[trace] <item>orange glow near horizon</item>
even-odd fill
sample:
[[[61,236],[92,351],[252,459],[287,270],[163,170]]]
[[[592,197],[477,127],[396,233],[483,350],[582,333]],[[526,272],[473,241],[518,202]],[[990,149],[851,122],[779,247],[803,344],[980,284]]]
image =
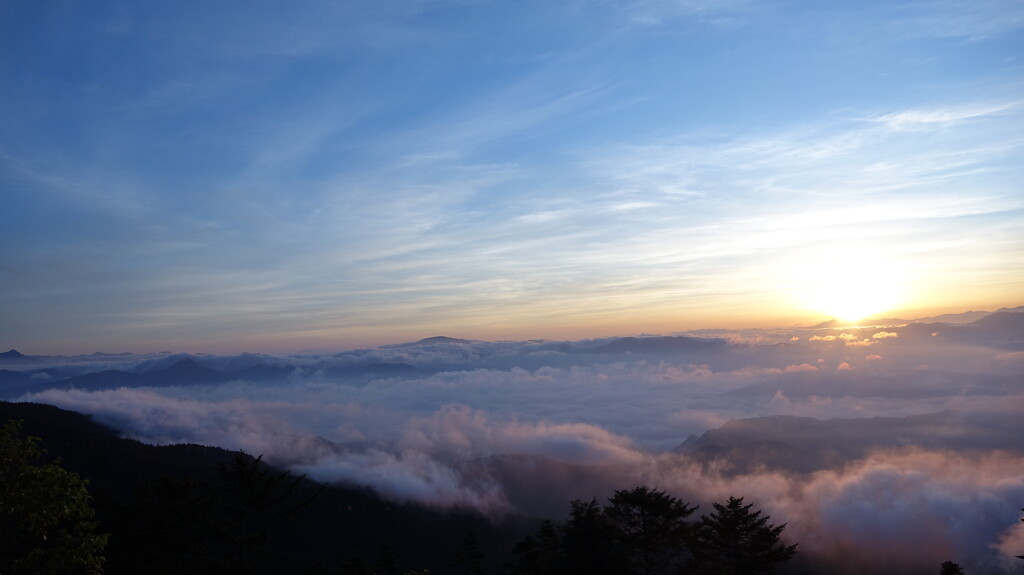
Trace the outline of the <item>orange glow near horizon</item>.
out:
[[[907,284],[908,271],[905,265],[898,265],[895,261],[874,257],[867,254],[849,251],[836,253],[823,254],[815,260],[810,268],[805,268],[800,276],[803,280],[797,290],[798,305],[809,311],[847,322],[854,322],[867,318],[884,316],[911,305]]]

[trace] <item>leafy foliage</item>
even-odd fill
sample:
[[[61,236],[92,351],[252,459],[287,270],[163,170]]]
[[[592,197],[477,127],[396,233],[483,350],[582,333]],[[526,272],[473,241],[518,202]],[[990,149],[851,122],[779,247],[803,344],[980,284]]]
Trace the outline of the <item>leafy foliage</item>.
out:
[[[103,555],[108,535],[98,533],[86,480],[62,468],[59,461],[44,463],[40,461],[43,455],[36,437],[22,437],[20,421],[9,420],[0,431],[0,572],[7,574],[51,574],[78,573],[89,575],[102,573]]]

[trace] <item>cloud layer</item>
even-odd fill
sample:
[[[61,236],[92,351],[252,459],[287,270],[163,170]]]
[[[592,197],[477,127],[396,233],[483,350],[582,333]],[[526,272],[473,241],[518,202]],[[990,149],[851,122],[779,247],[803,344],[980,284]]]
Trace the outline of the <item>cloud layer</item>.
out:
[[[368,486],[391,498],[442,507],[471,507],[493,516],[517,512],[562,517],[571,498],[605,497],[611,490],[642,483],[660,486],[703,506],[731,495],[744,495],[789,525],[787,532],[807,556],[839,573],[867,569],[927,573],[950,558],[975,571],[999,572],[1021,538],[1016,512],[1024,498],[1024,388],[1022,380],[1023,314],[999,314],[970,325],[932,324],[817,328],[601,339],[570,342],[534,341],[491,342],[433,338],[416,343],[320,355],[164,356],[50,360],[30,357],[18,365],[34,391],[22,397],[88,413],[131,436],[152,443],[194,442],[245,450],[323,480]],[[156,381],[159,385],[101,386],[111,367],[137,382]],[[168,385],[161,374],[185,372],[224,375],[219,381],[183,379]],[[852,549],[874,549],[862,564],[847,560]]]

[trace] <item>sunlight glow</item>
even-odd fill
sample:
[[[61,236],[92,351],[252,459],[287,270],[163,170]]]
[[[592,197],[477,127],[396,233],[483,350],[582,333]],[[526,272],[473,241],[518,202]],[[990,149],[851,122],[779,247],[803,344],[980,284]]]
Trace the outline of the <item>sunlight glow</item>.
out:
[[[844,251],[825,254],[815,258],[812,265],[804,269],[804,281],[799,297],[805,309],[851,323],[890,312],[902,304],[905,297],[905,280],[906,270],[893,261],[876,257],[872,254]]]

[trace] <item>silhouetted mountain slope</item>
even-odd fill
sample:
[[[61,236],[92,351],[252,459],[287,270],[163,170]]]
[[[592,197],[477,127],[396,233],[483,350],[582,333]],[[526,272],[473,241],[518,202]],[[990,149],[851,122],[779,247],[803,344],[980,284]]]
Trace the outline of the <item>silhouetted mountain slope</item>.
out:
[[[992,415],[970,418],[949,411],[937,413],[900,417],[881,417],[821,420],[813,418],[781,415],[735,420],[697,436],[691,436],[673,450],[702,462],[727,461],[734,472],[748,472],[761,467],[807,473],[821,469],[841,467],[846,462],[865,457],[871,450],[897,448],[907,445],[955,451],[998,447],[1004,449],[1024,452],[1024,446],[1006,437],[1024,437],[1024,423],[1016,414]]]
[[[1024,349],[1024,313],[1011,311],[1002,311],[987,315],[971,323],[953,324],[934,323],[926,324],[911,324],[900,328],[901,335],[905,334],[920,337],[936,337],[946,342],[973,345],[984,345],[1011,350]]]
[[[125,493],[140,482],[153,481],[164,475],[185,475],[205,479],[211,478],[217,464],[229,462],[232,453],[223,449],[194,445],[152,446],[119,437],[116,431],[92,420],[89,416],[44,404],[0,402],[0,420],[23,420],[23,433],[42,439],[42,446],[51,457],[60,457],[64,467],[90,479],[94,488],[109,490],[116,493]]]
[[[1005,311],[991,314],[977,320],[970,324],[994,333],[1024,335],[1024,313]]]
[[[122,387],[161,387],[177,385],[192,385],[224,382],[232,379],[231,374],[205,367],[192,359],[185,359],[159,371],[141,372],[114,370],[107,370],[85,374],[56,382],[49,386],[64,389],[75,388],[89,390],[112,389]]]
[[[858,322],[844,322],[837,319],[827,320],[809,327],[809,329],[818,329],[843,327],[856,323],[864,325],[894,325],[914,323],[923,324],[949,324],[960,325],[974,323],[978,320],[999,313],[1024,313],[1024,305],[1013,308],[1001,308],[995,312],[985,311],[971,311],[959,313],[951,313],[908,320],[900,318],[877,318],[865,319]]]
[[[257,381],[283,380],[295,370],[294,366],[282,365],[255,365],[238,370],[226,372],[232,380]]]
[[[410,505],[392,504],[368,491],[335,486],[323,491],[311,505],[296,513],[294,527],[284,523],[273,532],[271,554],[265,573],[333,572],[342,563],[358,556],[373,564],[385,543],[392,549],[402,570],[428,568],[434,574],[454,573],[454,556],[468,529],[473,532],[493,572],[505,561],[514,543],[536,527],[537,521],[514,518],[499,524],[469,512],[439,512]],[[60,458],[63,467],[89,479],[102,530],[111,534],[106,574],[152,572],[153,566],[139,566],[138,545],[155,544],[144,540],[145,534],[155,530],[149,522],[160,519],[138,515],[133,496],[142,487],[155,485],[163,478],[173,478],[177,485],[215,485],[219,480],[218,465],[229,465],[238,454],[217,448],[194,445],[153,446],[118,437],[113,430],[91,420],[88,416],[41,404],[0,402],[0,424],[10,419],[23,420],[23,433],[40,438],[48,458]],[[296,494],[301,498],[320,489],[314,482],[303,480]]]
[[[721,339],[678,336],[660,336],[656,337],[628,337],[618,338],[595,346],[573,347],[569,349],[572,351],[586,353],[619,354],[623,353],[646,354],[682,353],[693,352],[706,352],[723,348],[727,342]]]
[[[427,377],[437,372],[430,370],[421,369],[406,363],[373,363],[364,365],[344,366],[334,367],[324,370],[324,377],[341,380],[349,383],[364,384],[377,379],[402,378],[416,378]]]
[[[449,337],[447,336],[434,336],[419,340],[415,344],[426,344],[447,343],[460,344],[471,343],[470,340]]]
[[[837,319],[831,319],[807,327],[810,329],[823,329],[827,328],[840,327],[846,324]]]
[[[915,319],[915,323],[942,323],[959,324],[970,323],[993,313],[986,311],[967,311],[969,312],[944,314],[941,315]]]
[[[0,353],[0,361],[5,360],[15,360],[24,359],[27,357],[14,349],[12,349],[6,352]]]
[[[8,370],[0,370],[0,399],[9,398],[15,398],[35,390],[44,388],[46,382],[37,382],[32,379],[32,374],[27,372]]]
[[[17,385],[23,385],[31,383],[31,377],[28,373],[9,370],[0,370],[0,386]]]
[[[206,385],[238,381],[262,382],[267,381],[283,381],[297,369],[295,365],[284,363],[271,364],[258,362],[251,362],[235,370],[216,369],[203,365],[196,357],[176,357],[172,364],[162,360],[155,362],[145,362],[131,369],[110,369],[62,377],[59,370],[48,370],[42,378],[32,379],[38,371],[0,370],[0,399],[13,399],[25,394],[51,388],[67,390],[76,389],[92,391],[114,389],[125,387],[156,387]],[[363,385],[377,379],[429,377],[437,371],[418,368],[410,364],[397,362],[379,362],[326,368],[319,372],[319,376],[354,385]]]

